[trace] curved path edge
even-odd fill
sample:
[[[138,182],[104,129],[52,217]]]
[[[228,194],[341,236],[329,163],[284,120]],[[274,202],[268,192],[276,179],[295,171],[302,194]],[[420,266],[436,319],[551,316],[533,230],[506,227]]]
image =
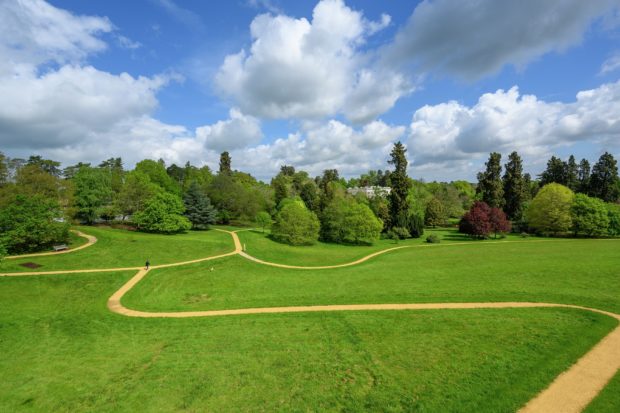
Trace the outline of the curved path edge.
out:
[[[26,254],[9,256],[3,257],[6,259],[15,259],[55,255],[71,253],[91,246],[98,241],[96,237],[82,232],[78,230],[69,230],[79,236],[87,239],[86,243],[77,247],[60,251],[55,251],[40,253]]]

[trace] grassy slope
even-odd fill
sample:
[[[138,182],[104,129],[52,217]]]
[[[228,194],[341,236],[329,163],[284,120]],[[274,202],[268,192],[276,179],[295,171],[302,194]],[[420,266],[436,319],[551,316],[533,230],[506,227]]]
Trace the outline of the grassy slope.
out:
[[[432,302],[539,301],[583,305],[620,313],[620,278],[617,273],[620,266],[620,241],[560,240],[556,242],[447,245],[414,248],[396,251],[374,258],[362,265],[331,270],[289,270],[256,264],[239,257],[231,257],[207,263],[153,271],[125,297],[124,302],[128,307],[145,310],[186,310],[322,304]]]
[[[217,231],[191,231],[184,234],[166,235],[149,234],[102,227],[77,227],[82,231],[98,238],[97,243],[85,249],[68,254],[63,254],[56,256],[36,257],[3,261],[0,267],[1,272],[33,271],[18,264],[26,262],[34,262],[43,266],[36,271],[48,271],[62,269],[71,269],[133,267],[144,265],[147,258],[155,265],[200,258],[234,250],[231,235]]]
[[[129,272],[64,276],[49,276],[0,279],[0,370],[0,411],[133,411],[394,411],[515,411],[612,328],[613,320],[596,314],[568,309],[470,310],[328,313],[246,316],[199,319],[134,319],[111,314],[105,307],[106,298],[131,276]]]
[[[292,246],[274,241],[269,236],[269,231],[263,233],[259,230],[246,230],[237,232],[241,242],[246,245],[246,252],[251,255],[262,260],[284,264],[306,266],[336,265],[356,260],[374,252],[399,246],[414,245],[426,245],[426,237],[433,233],[440,237],[443,244],[465,242],[472,242],[471,238],[452,229],[427,229],[423,237],[416,239],[401,240],[397,244],[392,240],[384,239],[376,241],[373,245],[365,246],[344,245],[319,242],[311,246]],[[505,240],[515,241],[534,240],[537,238],[524,239],[515,235],[509,235]],[[475,241],[478,242],[502,241],[491,239],[487,241]]]

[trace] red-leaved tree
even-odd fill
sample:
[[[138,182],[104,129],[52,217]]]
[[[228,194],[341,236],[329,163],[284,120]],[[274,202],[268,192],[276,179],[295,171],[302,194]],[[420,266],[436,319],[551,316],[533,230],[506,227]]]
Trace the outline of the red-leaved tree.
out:
[[[489,212],[489,219],[491,230],[494,234],[494,237],[497,238],[498,233],[505,233],[510,232],[511,228],[511,222],[507,218],[505,213],[501,209],[497,208],[491,208]]]
[[[476,201],[469,210],[462,218],[459,225],[459,231],[476,238],[486,238],[491,231],[491,225],[489,217],[491,208],[484,202],[480,201]]]

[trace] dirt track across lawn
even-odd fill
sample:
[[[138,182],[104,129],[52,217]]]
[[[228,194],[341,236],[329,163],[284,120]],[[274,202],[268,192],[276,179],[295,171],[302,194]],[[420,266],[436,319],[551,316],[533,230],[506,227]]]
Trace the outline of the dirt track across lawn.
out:
[[[77,273],[130,270],[138,270],[137,274],[110,297],[107,304],[110,311],[124,316],[148,318],[181,318],[283,313],[351,311],[387,311],[461,309],[506,308],[537,308],[541,307],[572,308],[604,314],[620,321],[620,315],[597,309],[565,304],[521,302],[461,303],[418,303],[331,305],[276,307],[178,312],[148,312],[130,309],[123,306],[121,302],[123,296],[137,284],[152,270],[217,259],[237,254],[260,264],[293,269],[313,269],[334,268],[359,264],[383,253],[412,246],[396,247],[374,253],[353,262],[333,266],[311,267],[302,267],[266,262],[251,256],[242,251],[241,243],[235,232],[219,230],[231,234],[235,247],[234,251],[227,253],[190,261],[154,266],[149,270],[140,267],[124,268],[37,272],[0,274],[10,276]],[[540,412],[545,413],[555,412],[570,413],[581,412],[606,385],[620,368],[620,324],[567,370],[559,375],[549,386],[526,404],[520,411],[524,413]]]

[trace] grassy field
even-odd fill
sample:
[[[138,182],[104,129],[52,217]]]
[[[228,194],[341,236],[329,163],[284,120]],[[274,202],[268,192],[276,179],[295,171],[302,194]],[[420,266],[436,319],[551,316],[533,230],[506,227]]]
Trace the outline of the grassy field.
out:
[[[129,411],[273,411],[506,412],[518,409],[547,385],[617,324],[614,319],[585,311],[559,308],[348,312],[250,315],[212,318],[162,319],[128,318],[107,311],[106,299],[136,273],[128,272],[18,277],[0,277],[0,411],[97,411],[106,412]],[[127,307],[141,310],[172,311],[320,304],[499,301],[537,301],[584,305],[620,313],[620,241],[558,240],[539,242],[462,243],[453,232],[442,231],[442,245],[423,246],[421,240],[407,241],[418,247],[386,253],[358,266],[327,270],[289,270],[256,264],[238,256],[152,271],[122,301]],[[214,231],[184,234],[170,237],[99,228],[83,228],[100,239],[98,243],[82,251],[46,258],[43,269],[124,266],[151,250],[160,258],[149,257],[154,265],[228,252],[233,248],[230,235]],[[394,244],[386,240],[370,248],[322,244],[290,250],[257,232],[240,232],[249,254],[265,259],[293,264],[322,265],[349,261]],[[620,379],[618,375],[588,409],[589,413],[618,411]]]
[[[270,238],[268,229],[264,233],[260,230],[243,230],[238,233],[241,243],[246,245],[246,253],[266,261],[299,266],[312,266],[335,265],[354,261],[367,255],[380,250],[401,246],[428,245],[425,240],[431,234],[435,234],[440,237],[442,244],[472,242],[471,238],[459,233],[454,229],[427,229],[423,237],[416,239],[401,240],[397,243],[389,239],[378,240],[373,245],[365,246],[344,245],[319,242],[314,245],[297,247],[277,242]],[[522,238],[516,235],[509,235],[506,239],[491,239],[487,241],[474,241],[476,242],[503,241],[507,240],[516,241],[533,240],[537,238]]]
[[[155,311],[217,309],[273,306],[327,304],[433,302],[534,301],[583,305],[620,313],[620,278],[617,273],[620,266],[620,241],[570,240],[559,240],[548,242],[454,244],[398,250],[377,257],[361,265],[329,270],[290,270],[256,264],[238,256],[207,263],[153,271],[124,298],[123,303],[130,308]]]
[[[125,411],[167,412],[172,411],[431,411],[513,411],[525,403],[613,327],[613,320],[596,314],[568,309],[399,311],[241,316],[204,319],[133,319],[111,314],[105,307],[105,299],[133,274],[127,273],[68,275],[0,279],[0,354],[0,372],[4,380],[0,389],[0,411],[110,412]]]
[[[33,271],[20,265],[31,261],[41,266],[36,271],[48,271],[64,269],[85,269],[92,268],[99,269],[125,267],[136,267],[144,265],[147,258],[155,265],[195,259],[227,252],[234,250],[231,235],[214,230],[206,231],[191,231],[184,234],[168,235],[149,234],[104,227],[76,227],[80,230],[90,235],[94,235],[98,240],[94,245],[73,253],[54,256],[35,257],[2,261],[0,265],[0,272]]]

